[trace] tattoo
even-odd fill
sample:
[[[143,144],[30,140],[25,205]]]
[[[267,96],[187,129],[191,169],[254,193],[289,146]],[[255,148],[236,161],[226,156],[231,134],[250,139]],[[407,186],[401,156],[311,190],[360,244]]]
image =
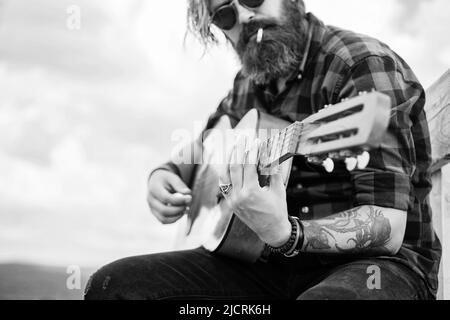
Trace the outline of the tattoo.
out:
[[[334,238],[333,235],[324,228],[315,222],[304,222],[304,227],[305,239],[307,241],[305,248],[306,251],[309,248],[316,250],[323,250],[332,248],[329,243],[328,236]]]
[[[389,219],[384,216],[382,211],[371,206],[348,210],[347,211],[320,221],[310,221],[304,222],[305,241],[304,250],[308,252],[319,252],[353,254],[369,254],[373,253],[382,254],[386,254],[390,251],[385,247],[391,241],[391,224]],[[368,208],[368,212],[363,209]]]

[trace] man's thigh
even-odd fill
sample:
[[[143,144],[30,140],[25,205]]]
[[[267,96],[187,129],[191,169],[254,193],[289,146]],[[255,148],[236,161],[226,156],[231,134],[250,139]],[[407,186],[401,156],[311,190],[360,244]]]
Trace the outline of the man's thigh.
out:
[[[424,283],[418,275],[408,268],[396,262],[382,259],[368,259],[353,262],[335,268],[328,273],[319,283],[302,293],[297,299],[300,300],[416,300],[431,299]]]
[[[165,253],[127,258],[117,261],[102,268],[92,276],[87,286],[85,295],[86,299],[214,299],[287,299],[287,290],[290,274],[282,269],[266,263],[248,264],[226,258],[213,255],[203,249]]]

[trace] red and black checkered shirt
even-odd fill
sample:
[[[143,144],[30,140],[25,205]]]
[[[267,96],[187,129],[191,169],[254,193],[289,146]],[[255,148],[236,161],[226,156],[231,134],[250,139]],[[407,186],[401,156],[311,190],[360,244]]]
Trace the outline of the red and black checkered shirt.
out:
[[[289,212],[305,220],[320,219],[358,206],[371,205],[402,210],[408,213],[406,233],[402,248],[395,257],[380,257],[397,261],[409,267],[422,277],[432,292],[436,294],[438,282],[437,276],[441,253],[441,245],[434,231],[431,218],[431,210],[428,197],[432,187],[429,169],[431,164],[431,147],[426,116],[424,111],[425,93],[409,66],[386,45],[372,38],[330,26],[326,26],[313,15],[308,13],[308,18],[313,31],[305,68],[291,78],[283,92],[276,92],[275,86],[259,87],[239,72],[236,76],[233,89],[220,104],[217,110],[209,119],[207,128],[211,128],[222,115],[229,115],[234,125],[253,107],[289,121],[301,121],[326,105],[339,103],[342,99],[357,96],[359,92],[375,90],[391,96],[392,102],[392,116],[388,131],[380,147],[371,151],[371,161],[367,169],[348,172],[343,165],[338,164],[335,172],[329,174],[321,167],[310,164],[301,157],[296,156],[287,192]],[[328,256],[318,256],[319,264],[335,263],[335,258]]]

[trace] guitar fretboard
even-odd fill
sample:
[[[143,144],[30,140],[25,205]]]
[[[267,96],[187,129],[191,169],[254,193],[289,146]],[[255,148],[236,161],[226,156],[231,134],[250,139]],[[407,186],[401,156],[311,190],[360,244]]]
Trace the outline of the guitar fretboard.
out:
[[[270,132],[270,138],[264,141],[259,148],[259,169],[261,170],[280,165],[280,164],[296,154],[297,147],[299,142],[299,138],[302,132],[303,124],[299,122],[297,122],[282,130],[278,130]]]

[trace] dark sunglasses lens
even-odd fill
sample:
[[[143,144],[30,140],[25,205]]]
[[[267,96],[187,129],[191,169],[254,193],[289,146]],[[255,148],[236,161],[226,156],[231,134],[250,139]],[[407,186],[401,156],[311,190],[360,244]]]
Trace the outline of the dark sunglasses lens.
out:
[[[226,6],[222,8],[221,8],[214,14],[212,22],[217,26],[222,29],[225,30],[229,30],[233,28],[236,23],[236,16],[234,8],[231,6]]]
[[[257,7],[261,6],[264,1],[265,0],[240,0],[240,3],[250,8],[257,8]]]

